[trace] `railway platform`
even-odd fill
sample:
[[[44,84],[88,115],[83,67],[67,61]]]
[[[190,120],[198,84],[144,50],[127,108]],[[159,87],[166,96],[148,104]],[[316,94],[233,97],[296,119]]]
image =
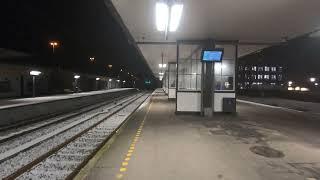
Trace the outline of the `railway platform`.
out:
[[[113,139],[112,143],[107,143],[85,167],[78,175],[76,179],[98,180],[103,179],[150,180],[174,180],[179,179],[192,180],[196,179],[207,180],[268,180],[272,179],[279,180],[316,180],[320,178],[320,152],[318,148],[320,144],[316,138],[319,134],[316,129],[320,124],[306,114],[293,111],[263,107],[242,103],[238,103],[238,115],[217,114],[212,118],[183,114],[175,115],[175,103],[169,100],[161,90],[157,90],[153,95],[149,104],[137,111]],[[303,119],[313,125],[302,124],[299,120]]]

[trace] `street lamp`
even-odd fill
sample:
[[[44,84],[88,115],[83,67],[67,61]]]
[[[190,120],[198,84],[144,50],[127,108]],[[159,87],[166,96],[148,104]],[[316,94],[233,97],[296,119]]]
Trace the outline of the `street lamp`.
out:
[[[89,61],[93,63],[95,60],[95,58],[93,57],[88,58],[91,60]]]
[[[49,43],[52,47],[52,50],[54,54],[55,47],[59,46],[58,45],[58,42],[54,41],[52,41]]]
[[[312,77],[310,78],[310,82],[315,82],[316,80],[316,78]]]
[[[80,75],[74,75],[75,83],[75,90],[77,93],[78,90],[78,86],[77,88],[78,84],[77,86],[78,83],[78,79],[80,78]]]
[[[98,76],[96,79],[96,90],[98,90],[98,85],[100,78]]]
[[[31,72],[30,70],[30,75],[32,76],[33,80],[33,97],[35,97],[35,80],[36,76],[38,76],[42,73],[39,71],[32,70]]]

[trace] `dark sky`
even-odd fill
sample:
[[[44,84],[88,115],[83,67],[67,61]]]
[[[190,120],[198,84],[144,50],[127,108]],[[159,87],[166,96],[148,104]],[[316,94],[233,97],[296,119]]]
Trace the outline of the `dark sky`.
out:
[[[101,75],[105,75],[107,64],[113,64],[113,70],[118,72],[120,67],[141,77],[146,76],[152,77],[152,73],[134,47],[128,43],[127,37],[121,31],[120,27],[110,15],[107,8],[102,0],[31,0],[27,1],[23,0],[3,0],[1,4],[0,10],[3,15],[1,15],[0,42],[0,48],[6,48],[18,50],[32,54],[32,58],[24,59],[24,64],[54,66],[59,66],[76,71],[87,72]],[[60,42],[60,45],[53,56],[50,46],[47,43],[51,40],[56,40]],[[95,56],[96,62],[93,64],[89,62],[89,57]]]
[[[261,51],[261,53],[257,53],[246,56],[240,59],[239,61],[248,61],[254,63],[262,63],[283,65],[286,69],[287,75],[289,80],[304,82],[311,77],[315,77],[320,78],[320,38],[315,38],[301,37],[303,38],[298,38],[278,46],[274,46]]]

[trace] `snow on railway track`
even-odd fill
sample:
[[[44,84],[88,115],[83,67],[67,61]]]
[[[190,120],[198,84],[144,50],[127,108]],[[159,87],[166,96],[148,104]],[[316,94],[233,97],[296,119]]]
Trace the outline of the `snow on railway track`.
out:
[[[79,167],[74,165],[85,159],[114,132],[117,127],[133,112],[133,109],[137,108],[149,95],[138,94],[124,99],[118,103],[111,106],[107,106],[88,118],[81,118],[76,121],[62,127],[60,126],[56,130],[44,135],[36,137],[32,140],[15,147],[6,151],[1,151],[0,158],[0,177],[9,179],[18,177],[20,179],[29,179],[33,177],[37,179],[47,179],[51,177],[55,179],[64,179],[69,174],[73,172],[73,169]],[[28,171],[30,168],[34,168],[32,170]],[[56,171],[60,169],[62,170],[60,172]]]

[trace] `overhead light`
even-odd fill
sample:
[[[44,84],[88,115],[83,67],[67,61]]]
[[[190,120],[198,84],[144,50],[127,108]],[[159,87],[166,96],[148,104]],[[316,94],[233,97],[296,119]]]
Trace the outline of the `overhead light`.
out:
[[[117,80],[117,82],[120,82],[120,80]]]
[[[289,81],[288,84],[288,86],[292,86],[293,82],[291,81]]]
[[[290,91],[293,91],[295,89],[292,87],[288,87],[289,92]]]
[[[320,84],[316,83],[313,85],[317,86]]]
[[[169,9],[168,5],[162,2],[158,2],[157,4],[156,2],[156,22],[157,30],[160,31],[165,31],[167,29],[169,14]]]
[[[79,79],[81,77],[79,75],[75,75],[74,77],[75,79]]]
[[[159,68],[166,68],[167,66],[167,64],[159,64]]]
[[[125,81],[124,79],[123,83],[127,82]]]
[[[99,81],[101,79],[97,77],[96,80],[97,81]]]
[[[183,10],[183,4],[173,4],[170,8],[167,3],[161,2],[157,2],[156,5],[156,20],[157,30],[160,31],[166,31],[168,28],[168,24],[169,26],[169,30],[170,32],[174,32],[178,29],[180,22]],[[170,9],[170,16],[169,13],[169,7]]]
[[[296,87],[295,88],[296,91],[300,91],[300,87],[298,86]]]
[[[183,4],[174,4],[171,8],[170,24],[169,29],[170,32],[175,32],[178,28],[181,18],[183,10]]]
[[[162,76],[165,74],[162,72],[160,72],[159,75]]]
[[[308,88],[303,87],[299,90],[303,92],[310,91],[310,89]]]
[[[30,75],[33,76],[37,76],[41,74],[41,72],[39,71],[30,71]]]
[[[112,82],[112,79],[109,79],[109,82]]]

